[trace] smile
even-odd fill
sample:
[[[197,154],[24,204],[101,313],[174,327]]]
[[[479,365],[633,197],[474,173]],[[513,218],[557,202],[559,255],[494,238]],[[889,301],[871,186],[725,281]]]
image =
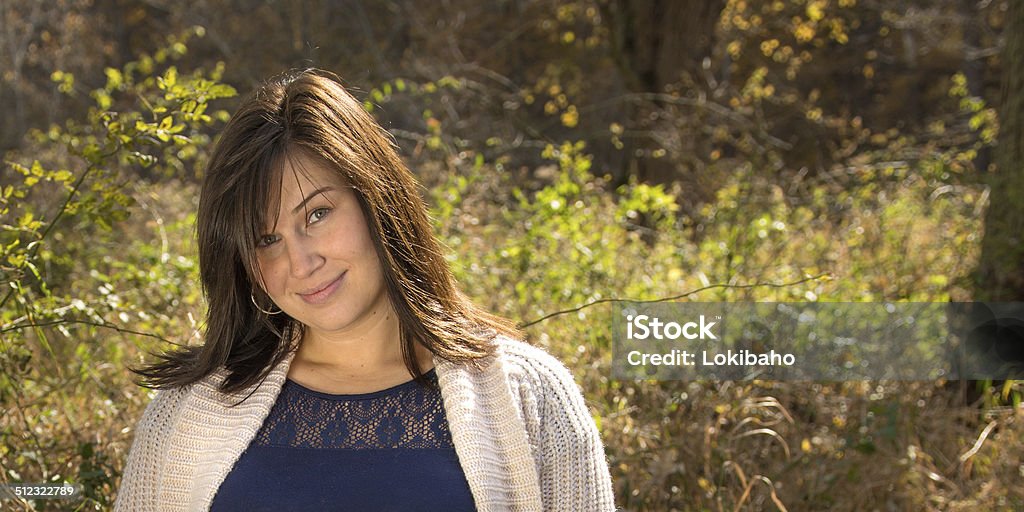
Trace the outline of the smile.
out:
[[[335,279],[326,283],[304,291],[297,294],[305,303],[316,305],[325,303],[330,297],[339,287],[347,272],[347,270]]]

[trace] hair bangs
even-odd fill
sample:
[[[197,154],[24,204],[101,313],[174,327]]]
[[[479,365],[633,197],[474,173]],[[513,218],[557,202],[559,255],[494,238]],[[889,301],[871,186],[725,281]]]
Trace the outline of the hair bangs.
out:
[[[260,238],[276,229],[281,199],[281,187],[284,177],[283,164],[287,153],[282,143],[277,142],[270,145],[253,160],[247,171],[242,173],[239,180],[237,196],[241,199],[236,205],[235,211],[237,231],[235,243],[252,285],[261,285],[262,279],[256,257],[256,249]]]

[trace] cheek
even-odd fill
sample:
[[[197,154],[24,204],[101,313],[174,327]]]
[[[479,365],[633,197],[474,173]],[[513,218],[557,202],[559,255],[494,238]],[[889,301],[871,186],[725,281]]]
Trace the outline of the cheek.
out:
[[[336,231],[341,235],[332,238],[331,242],[334,246],[337,253],[344,253],[348,259],[362,259],[377,258],[376,249],[369,232],[369,229],[361,217],[353,217]]]
[[[365,265],[373,270],[377,274],[381,274],[381,262],[375,245],[367,233],[365,237],[361,240],[358,249]]]
[[[282,266],[272,259],[264,258],[257,259],[257,269],[259,273],[257,277],[262,279],[262,286],[266,293],[272,296],[281,293],[285,284],[282,278]]]

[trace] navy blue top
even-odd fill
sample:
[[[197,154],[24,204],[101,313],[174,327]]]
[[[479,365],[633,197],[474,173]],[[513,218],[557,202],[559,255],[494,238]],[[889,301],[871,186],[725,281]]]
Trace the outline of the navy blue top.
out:
[[[424,386],[412,381],[377,392],[362,394],[334,395],[311,390],[287,379],[280,394],[261,428],[221,485],[210,508],[213,512],[241,511],[247,512],[300,510],[417,511],[470,511],[475,509],[469,486],[456,455],[442,404],[436,373],[432,370],[424,376],[434,385]]]

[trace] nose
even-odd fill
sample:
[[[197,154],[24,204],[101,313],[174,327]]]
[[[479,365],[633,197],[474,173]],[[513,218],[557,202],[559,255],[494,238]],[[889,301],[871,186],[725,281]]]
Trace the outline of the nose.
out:
[[[312,238],[305,236],[296,236],[287,242],[287,250],[290,272],[293,277],[298,278],[303,278],[307,277],[316,271],[324,263],[324,259],[319,253],[316,242]]]

